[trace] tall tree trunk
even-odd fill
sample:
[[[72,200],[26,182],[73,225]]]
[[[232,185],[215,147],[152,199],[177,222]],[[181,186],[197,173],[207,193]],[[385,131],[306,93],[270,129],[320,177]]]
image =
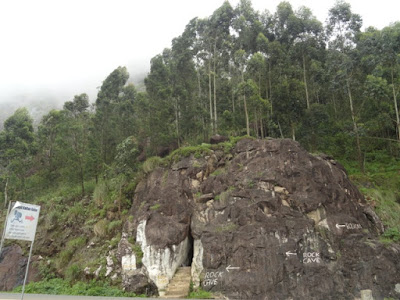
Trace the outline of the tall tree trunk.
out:
[[[265,137],[263,125],[263,123],[262,112],[260,115],[260,122],[261,134],[261,138],[264,139]]]
[[[218,128],[217,121],[217,108],[216,101],[217,103],[216,94],[216,43],[215,41],[214,45],[213,70],[213,79],[214,97],[214,133],[217,133]]]
[[[179,107],[178,105],[179,97],[177,97],[175,102],[175,115],[176,131],[178,147],[180,147],[180,142],[179,133],[180,135],[179,128]]]
[[[244,90],[243,96],[243,100],[245,113],[246,125],[246,131],[248,136],[250,136],[249,121],[248,111],[247,108],[247,104],[245,91]],[[244,83],[244,75],[242,71],[242,83]]]
[[[282,139],[284,139],[284,137],[282,129],[279,121],[278,120],[278,125],[281,136]]]
[[[392,85],[393,97],[395,110],[396,116],[397,134],[397,138],[399,142],[400,140],[400,120],[398,107],[397,100],[397,96],[395,88],[394,79],[394,74],[393,67],[392,65],[392,70],[391,74],[392,80]]]
[[[85,193],[84,180],[84,174],[81,160],[80,162],[80,173],[81,189],[82,195],[83,197]]]
[[[306,74],[306,68],[305,59],[304,52],[302,57],[303,59],[303,73],[305,89],[306,99],[307,109],[311,108],[310,107],[309,96],[307,83]]]
[[[235,99],[234,90],[232,87],[231,99],[232,97],[232,110],[234,116],[235,113]]]
[[[7,206],[8,200],[8,186],[9,178],[7,178],[6,181],[4,191],[4,200],[5,200],[4,204],[4,208],[8,207]]]
[[[269,82],[268,81],[269,85],[269,98],[271,106],[270,111],[271,115],[271,119],[272,121],[273,111],[273,103],[272,90],[271,73],[271,65],[269,61],[268,65],[269,67],[269,74],[268,78]]]
[[[353,127],[355,134],[356,138],[357,152],[357,156],[359,163],[360,168],[363,173],[364,173],[364,164],[362,156],[360,141],[360,140],[357,123],[356,124],[356,119],[353,105],[353,101],[351,92],[349,79],[346,80],[347,84],[347,87],[349,100],[351,113],[353,123]]]
[[[258,123],[258,117],[256,109],[254,109],[254,125],[255,137],[258,138],[259,138]]]
[[[293,141],[296,141],[295,132],[295,124],[293,123],[291,123],[292,138]]]
[[[212,99],[212,95],[211,78],[211,52],[209,55],[209,68],[208,72],[209,82],[209,99],[210,117],[211,127],[212,131],[214,131],[213,122],[214,118],[213,117],[213,112]]]
[[[249,122],[249,118],[248,114],[247,107],[246,95],[244,93],[243,97],[244,103],[245,116],[246,120],[246,131],[248,136],[250,136]]]

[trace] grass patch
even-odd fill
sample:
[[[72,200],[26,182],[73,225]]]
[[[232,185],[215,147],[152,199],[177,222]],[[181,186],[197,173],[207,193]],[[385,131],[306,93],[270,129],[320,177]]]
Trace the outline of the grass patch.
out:
[[[95,296],[112,297],[133,297],[144,296],[142,295],[137,295],[133,293],[123,291],[115,287],[111,286],[106,282],[102,282],[94,280],[88,283],[82,282],[77,282],[72,285],[70,281],[57,278],[43,281],[30,283],[26,285],[25,289],[25,293],[36,294],[69,295]],[[21,293],[22,287],[21,285],[12,291],[16,293]]]
[[[108,234],[109,234],[113,235],[122,230],[122,220],[117,220],[110,222],[107,226],[107,230]]]
[[[158,203],[150,207],[150,210],[156,210],[160,208],[161,206],[162,205]]]
[[[221,168],[222,169],[218,169],[214,171],[214,172],[209,175],[211,176],[218,176],[224,174],[226,174],[226,170]]]
[[[341,162],[348,172],[350,178],[358,187],[365,197],[369,204],[373,207],[383,223],[385,227],[385,231],[380,238],[381,242],[388,244],[395,242],[400,242],[400,176],[399,172],[400,168],[400,160],[383,154],[379,152],[376,152],[367,154],[365,166],[365,173],[360,172],[357,161],[345,161]]]
[[[156,156],[148,158],[144,163],[143,162],[142,169],[145,174],[148,174],[154,170],[158,167],[163,164],[163,159],[160,157]]]
[[[204,290],[200,287],[197,288],[190,292],[188,298],[193,299],[213,299],[212,293]]]
[[[233,231],[237,229],[238,225],[234,223],[226,223],[228,224],[221,225],[216,228],[216,232],[220,233]]]
[[[174,151],[167,157],[168,161],[174,163],[182,159],[183,158],[188,157],[192,154],[195,158],[199,158],[205,155],[209,155],[212,152],[210,144],[202,144],[198,146],[192,146],[182,147]]]

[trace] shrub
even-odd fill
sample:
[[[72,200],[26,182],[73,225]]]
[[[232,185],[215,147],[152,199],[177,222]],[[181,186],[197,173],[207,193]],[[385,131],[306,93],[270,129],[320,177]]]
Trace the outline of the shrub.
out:
[[[73,250],[74,251],[78,250],[80,248],[84,247],[86,243],[87,240],[86,237],[79,237],[69,241],[67,244],[67,248],[69,248]]]
[[[107,236],[108,221],[106,219],[102,219],[95,224],[93,229],[96,236],[99,237],[103,237]]]
[[[77,281],[80,277],[82,273],[82,267],[78,264],[73,264],[69,266],[68,266],[65,272],[65,277],[67,281],[73,282]]]
[[[122,229],[122,220],[117,220],[110,222],[107,227],[107,232],[110,234],[115,234],[117,230],[118,231]]]
[[[142,263],[143,253],[140,245],[138,244],[133,244],[132,249],[134,253],[136,258],[136,262],[138,265]]]
[[[108,190],[107,186],[105,182],[102,182],[98,183],[94,190],[93,195],[93,199],[97,206],[100,207],[104,205],[108,198]]]
[[[147,174],[148,174],[158,167],[162,164],[163,160],[161,157],[156,156],[148,158],[145,162],[144,162],[142,166],[142,170]]]

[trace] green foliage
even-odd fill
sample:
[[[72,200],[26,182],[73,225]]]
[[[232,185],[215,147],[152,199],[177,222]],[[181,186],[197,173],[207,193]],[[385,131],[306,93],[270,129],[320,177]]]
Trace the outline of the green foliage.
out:
[[[116,236],[111,239],[110,244],[111,248],[113,248],[117,247],[117,246],[121,239],[121,233],[118,233]]]
[[[132,136],[130,136],[117,145],[116,151],[117,151],[115,159],[115,164],[117,173],[130,174],[134,173],[137,168],[137,163],[136,159],[139,154],[138,144],[136,138]]]
[[[150,206],[150,209],[153,210],[158,210],[161,206],[161,204],[157,203],[152,206]]]
[[[148,174],[158,167],[162,165],[163,161],[163,159],[157,156],[154,156],[149,158],[143,163],[142,168],[145,173]]]
[[[65,279],[70,282],[74,282],[78,280],[83,272],[82,266],[78,264],[72,264],[67,267],[65,273]]]
[[[96,223],[93,228],[94,233],[97,237],[102,238],[106,237],[108,232],[107,231],[109,222],[105,219],[102,219]]]
[[[93,199],[97,206],[99,207],[103,206],[108,199],[108,193],[109,191],[105,181],[101,181],[103,182],[98,183],[95,188],[93,194]]]
[[[113,235],[122,230],[122,220],[114,220],[116,221],[112,221],[108,224],[107,229],[108,234]]]
[[[220,225],[216,228],[216,232],[219,233],[230,232],[235,231],[238,227],[238,225],[234,223],[228,223]]]
[[[132,243],[132,249],[135,255],[137,264],[140,265],[142,263],[143,253],[140,245],[138,244]]]
[[[209,175],[211,176],[218,176],[224,174],[226,174],[226,169],[221,168],[214,171],[214,172]]]
[[[82,282],[77,282],[72,284],[68,281],[57,278],[43,281],[30,283],[26,285],[25,292],[31,294],[41,294],[64,295],[98,296],[109,297],[139,297],[133,293],[123,291],[106,283],[99,281],[94,280],[88,283]],[[22,286],[14,288],[13,292],[17,293],[21,293]]]
[[[399,228],[389,228],[387,229],[386,229],[382,236],[385,240],[387,240],[395,242],[400,242],[400,232]]]
[[[203,145],[195,146],[189,146],[180,148],[174,151],[169,155],[168,159],[172,162],[176,162],[183,158],[188,157],[192,155],[196,158],[198,158],[211,154],[211,145],[209,144],[201,144]]]
[[[198,289],[191,290],[191,291],[188,298],[193,299],[213,299],[213,297],[212,293],[204,290],[200,287],[196,288]]]

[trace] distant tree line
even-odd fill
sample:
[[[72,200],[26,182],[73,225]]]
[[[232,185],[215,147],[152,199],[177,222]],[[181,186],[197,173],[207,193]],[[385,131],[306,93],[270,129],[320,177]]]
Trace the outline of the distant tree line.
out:
[[[29,191],[52,187],[68,182],[80,185],[84,195],[86,180],[99,180],[111,167],[116,173],[134,174],[139,161],[153,155],[164,155],[176,147],[207,142],[211,135],[247,135],[259,138],[271,137],[296,139],[311,152],[321,151],[346,159],[358,160],[360,169],[374,155],[399,156],[400,128],[398,95],[400,90],[400,22],[379,30],[371,27],[362,32],[362,18],[353,12],[348,3],[339,1],[329,10],[329,17],[325,25],[316,19],[309,8],[301,7],[295,11],[289,2],[281,2],[274,13],[256,11],[249,0],[241,0],[235,9],[227,1],[208,18],[191,20],[180,36],[173,39],[171,48],[165,50],[151,60],[151,69],[145,80],[146,92],[138,92],[133,85],[127,83],[129,75],[125,67],[118,67],[104,81],[98,93],[96,101],[91,106],[87,94],[81,94],[66,102],[62,110],[53,110],[43,117],[36,132],[33,127],[32,120],[25,108],[18,109],[4,124],[4,130],[0,132],[0,171],[2,192],[5,199],[25,199]]]

